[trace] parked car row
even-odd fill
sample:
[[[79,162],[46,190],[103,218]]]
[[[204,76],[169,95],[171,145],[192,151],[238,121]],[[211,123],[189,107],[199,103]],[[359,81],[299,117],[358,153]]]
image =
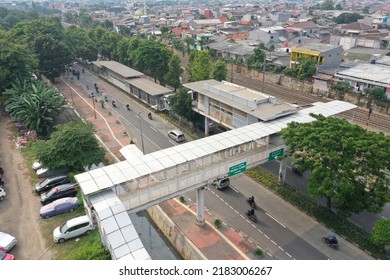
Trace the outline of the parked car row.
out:
[[[80,204],[78,198],[76,197],[78,192],[76,184],[70,182],[68,175],[58,175],[49,177],[35,185],[35,191],[40,197],[41,204],[43,205],[40,210],[40,216],[43,218],[48,218],[76,210]],[[57,243],[62,243],[69,239],[83,235],[87,235],[92,231],[94,227],[88,216],[83,216],[71,219],[54,229],[53,234],[53,240]],[[40,174],[46,174],[42,170],[42,165],[37,161],[33,164],[32,168],[37,171],[37,176],[39,177],[38,171],[42,171]]]

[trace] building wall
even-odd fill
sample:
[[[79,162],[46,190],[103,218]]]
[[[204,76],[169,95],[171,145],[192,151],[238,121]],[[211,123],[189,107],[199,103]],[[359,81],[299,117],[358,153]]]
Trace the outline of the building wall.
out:
[[[342,50],[341,47],[336,47],[336,48],[329,50],[325,52],[321,52],[320,57],[322,56],[326,59],[325,60],[323,64],[318,66],[318,69],[327,68],[335,68],[339,66],[341,62],[341,54]]]

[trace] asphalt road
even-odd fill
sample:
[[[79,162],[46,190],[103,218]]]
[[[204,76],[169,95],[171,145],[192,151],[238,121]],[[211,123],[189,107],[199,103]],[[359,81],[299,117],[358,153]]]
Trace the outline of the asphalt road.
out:
[[[390,203],[387,203],[384,208],[380,213],[376,214],[365,211],[358,214],[354,214],[348,219],[353,222],[362,228],[369,232],[371,232],[375,224],[378,219],[386,218],[390,218]],[[287,166],[286,179],[287,183],[301,191],[306,192],[308,188],[308,181],[310,178],[310,174],[308,171],[301,176],[294,174],[291,169],[291,165]],[[265,170],[276,176],[279,172],[279,168],[280,162],[276,161],[271,161],[264,164],[262,166]],[[319,199],[319,202],[325,204],[325,199]]]

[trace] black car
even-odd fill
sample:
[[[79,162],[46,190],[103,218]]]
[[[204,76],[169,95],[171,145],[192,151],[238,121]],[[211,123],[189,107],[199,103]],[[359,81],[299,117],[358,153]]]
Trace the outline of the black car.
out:
[[[60,198],[69,197],[73,197],[77,195],[77,188],[76,184],[70,183],[66,184],[60,185],[54,187],[49,191],[41,194],[41,204],[44,205],[48,204]]]
[[[35,186],[35,190],[37,193],[41,193],[47,191],[48,191],[52,188],[57,185],[65,184],[70,182],[69,177],[66,175],[58,175],[60,176],[51,177],[46,179],[39,183]]]

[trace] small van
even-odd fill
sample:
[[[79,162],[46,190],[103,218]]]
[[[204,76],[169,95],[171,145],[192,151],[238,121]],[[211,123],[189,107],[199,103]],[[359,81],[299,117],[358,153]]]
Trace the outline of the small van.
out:
[[[181,142],[185,141],[185,136],[181,131],[175,130],[173,130],[168,132],[168,137],[172,139],[178,143]]]
[[[69,197],[75,197],[77,194],[77,189],[76,184],[69,183],[67,184],[59,185],[53,188],[49,191],[41,194],[41,198],[40,200],[42,205],[45,205],[50,203],[60,198]]]
[[[53,236],[54,242],[58,243],[62,243],[69,239],[77,237],[83,235],[88,235],[93,230],[93,226],[92,223],[87,215],[86,215],[71,219],[66,222],[58,227],[53,231]]]
[[[213,185],[218,189],[220,190],[225,188],[229,187],[230,183],[230,179],[228,177],[224,177],[224,178],[217,179],[212,185]]]

